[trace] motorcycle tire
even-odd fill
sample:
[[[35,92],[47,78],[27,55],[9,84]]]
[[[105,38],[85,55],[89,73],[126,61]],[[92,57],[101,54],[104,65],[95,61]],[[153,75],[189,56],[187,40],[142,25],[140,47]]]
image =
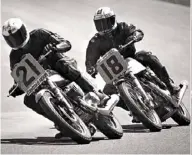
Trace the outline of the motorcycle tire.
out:
[[[98,115],[98,120],[94,120],[96,121],[94,123],[97,128],[98,129],[107,137],[110,139],[120,139],[123,135],[123,130],[121,125],[117,119],[113,114],[112,112],[110,115],[111,116]]]
[[[133,89],[129,87],[129,90],[126,82],[122,82],[118,87],[118,89],[122,98],[129,109],[143,124],[143,125],[151,131],[153,132],[157,132],[161,131],[162,127],[162,125],[161,121],[159,117],[155,111],[156,110],[151,110],[147,112],[147,114],[142,111],[135,102],[130,93],[130,91],[133,91],[135,93]],[[148,117],[154,118],[154,120],[152,120]]]
[[[187,109],[183,103],[181,101],[181,103],[178,108],[177,112],[173,114],[172,119],[181,126],[188,126],[190,123],[190,115]]]
[[[50,91],[45,91],[40,100],[39,103],[45,112],[45,113],[51,117],[55,124],[57,124],[59,127],[60,131],[64,133],[64,134],[68,133],[69,137],[73,140],[77,142],[79,144],[89,144],[92,139],[92,137],[89,130],[82,120],[81,120],[77,114],[73,113],[71,118],[74,120],[73,123],[69,123],[66,119],[63,118],[56,108],[57,106],[53,103],[52,99],[54,98]],[[81,128],[82,132],[81,132],[72,126],[72,124],[74,124]]]

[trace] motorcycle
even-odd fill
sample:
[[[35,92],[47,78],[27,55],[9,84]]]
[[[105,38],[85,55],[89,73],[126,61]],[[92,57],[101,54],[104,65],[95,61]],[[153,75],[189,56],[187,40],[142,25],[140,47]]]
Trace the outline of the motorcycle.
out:
[[[70,82],[66,85],[66,80],[55,71],[48,69],[45,70],[41,64],[46,61],[47,58],[52,51],[49,52],[41,56],[37,62],[31,54],[25,54],[20,62],[15,65],[11,73],[12,76],[17,83],[15,89],[8,95],[10,96],[18,87],[29,96],[30,95],[35,95],[35,99],[40,105],[44,111],[55,124],[63,134],[69,136],[70,138],[78,143],[84,144],[88,144],[92,139],[91,131],[90,124],[94,124],[101,132],[105,134],[108,138],[119,139],[123,136],[123,131],[121,126],[117,118],[113,115],[112,111],[118,101],[112,105],[108,105],[104,108],[97,107],[100,101],[98,97],[92,92],[85,94],[79,86],[74,82]],[[115,96],[111,96],[112,99]]]
[[[176,122],[180,125],[190,125],[190,116],[185,106],[182,102],[182,99],[189,84],[185,81],[180,84],[181,89],[180,92],[179,101],[176,100],[175,96],[171,96],[171,95],[166,86],[155,74],[149,67],[144,66],[135,59],[131,58],[124,59],[119,51],[124,49],[131,44],[141,40],[144,36],[140,30],[135,30],[140,33],[138,36],[120,48],[119,50],[114,48],[110,50],[98,60],[95,67],[96,71],[93,76],[98,72],[107,84],[113,84],[116,88],[118,93],[122,99],[125,105],[126,109],[130,111],[132,115],[136,117],[141,123],[151,131],[160,131],[162,128],[162,122],[166,121],[170,117]]]

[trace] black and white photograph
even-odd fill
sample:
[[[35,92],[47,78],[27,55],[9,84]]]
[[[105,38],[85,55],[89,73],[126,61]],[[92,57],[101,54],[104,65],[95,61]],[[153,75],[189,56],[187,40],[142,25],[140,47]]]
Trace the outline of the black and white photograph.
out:
[[[1,109],[1,154],[183,154],[191,154],[191,111],[192,93],[191,89],[192,63],[191,41],[192,29],[191,24],[192,18],[190,0],[1,0],[1,74]]]

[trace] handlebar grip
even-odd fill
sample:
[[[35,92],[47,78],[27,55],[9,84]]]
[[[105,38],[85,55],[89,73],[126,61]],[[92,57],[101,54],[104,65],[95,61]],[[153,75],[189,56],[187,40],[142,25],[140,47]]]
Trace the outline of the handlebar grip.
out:
[[[8,92],[10,93],[6,96],[9,97],[10,97],[19,86],[17,83],[14,88],[13,86],[13,90],[12,88],[11,92]]]

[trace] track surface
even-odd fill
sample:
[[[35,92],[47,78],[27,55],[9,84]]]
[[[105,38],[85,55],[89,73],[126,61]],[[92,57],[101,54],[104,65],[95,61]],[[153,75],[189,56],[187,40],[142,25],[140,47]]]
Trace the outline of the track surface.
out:
[[[145,37],[143,41],[137,44],[138,50],[142,49],[146,49],[151,51],[159,57],[162,62],[168,69],[173,79],[178,83],[183,79],[190,80],[190,56],[189,25],[190,19],[189,7],[166,3],[158,1],[144,0],[96,0],[72,0],[68,1],[62,0],[55,0],[54,2],[50,0],[2,0],[2,22],[11,17],[20,17],[26,22],[29,30],[41,27],[51,30],[58,33],[71,41],[73,47],[68,55],[76,58],[82,71],[85,71],[84,63],[85,59],[85,50],[89,40],[95,32],[92,20],[95,10],[101,6],[109,6],[113,8],[117,14],[117,20],[130,22],[134,24],[145,32]],[[149,153],[154,154],[169,154],[173,153],[182,154],[190,152],[190,127],[178,127],[171,119],[164,123],[165,129],[158,133],[151,133],[140,125],[131,124],[127,112],[119,108],[115,108],[115,113],[122,124],[125,132],[122,140],[108,140],[99,132],[95,135],[92,143],[88,145],[78,145],[67,138],[60,141],[54,139],[54,134],[58,132],[53,128],[53,124],[44,118],[36,114],[22,104],[23,97],[19,97],[15,99],[6,97],[8,89],[12,84],[12,80],[10,76],[9,65],[9,48],[1,37],[1,74],[1,112],[1,153],[7,153],[24,154],[41,153],[45,154],[52,153],[57,154],[62,153],[128,153],[137,154],[135,153],[145,154]],[[188,109],[190,108],[189,90],[187,92],[184,101]],[[101,89],[104,83],[99,76],[96,81]]]

